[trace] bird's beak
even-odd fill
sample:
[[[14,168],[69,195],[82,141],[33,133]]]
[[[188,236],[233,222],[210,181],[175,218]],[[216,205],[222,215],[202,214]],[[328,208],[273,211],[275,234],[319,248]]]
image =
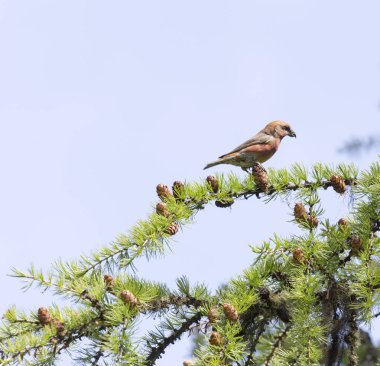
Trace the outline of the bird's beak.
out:
[[[296,137],[296,133],[291,129],[288,134],[290,137]]]

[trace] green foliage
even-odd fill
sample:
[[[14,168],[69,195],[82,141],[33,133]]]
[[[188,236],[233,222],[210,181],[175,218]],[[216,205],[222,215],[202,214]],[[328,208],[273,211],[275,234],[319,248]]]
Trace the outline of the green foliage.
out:
[[[204,336],[195,349],[193,363],[197,365],[335,365],[342,359],[349,365],[357,365],[359,325],[371,323],[380,305],[380,239],[376,237],[380,227],[380,164],[374,163],[370,169],[359,174],[355,166],[342,164],[335,167],[317,164],[309,170],[297,163],[289,169],[267,171],[268,185],[265,189],[257,187],[251,174],[240,180],[235,174],[217,175],[217,190],[207,182],[186,183],[172,195],[162,198],[169,215],[162,215],[154,211],[144,220],[139,221],[127,234],[119,235],[113,243],[75,261],[69,262],[57,261],[47,273],[32,267],[25,271],[14,269],[12,275],[24,281],[26,290],[33,285],[71,301],[71,305],[64,308],[53,306],[25,313],[12,307],[5,313],[0,330],[0,359],[2,365],[53,365],[62,354],[68,353],[76,363],[95,365],[153,365],[164,354],[167,347],[190,331]],[[259,195],[267,202],[280,197],[300,203],[305,212],[294,216],[294,223],[302,233],[283,238],[275,234],[260,246],[252,246],[252,264],[212,294],[204,284],[193,284],[185,277],[178,278],[174,290],[162,283],[145,280],[134,275],[136,260],[141,257],[152,259],[172,249],[172,237],[176,232],[177,225],[182,228],[191,223],[197,212],[212,203],[223,207]],[[319,196],[319,189],[334,189],[338,192],[343,187],[351,196],[353,203],[347,220],[338,224],[324,218],[323,202]],[[154,327],[141,336],[140,324],[148,318],[154,319]],[[334,186],[332,176],[339,176],[341,188]]]

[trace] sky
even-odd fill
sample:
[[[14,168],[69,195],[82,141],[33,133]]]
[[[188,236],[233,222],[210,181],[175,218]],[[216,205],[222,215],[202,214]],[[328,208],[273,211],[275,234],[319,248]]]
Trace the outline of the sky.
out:
[[[298,161],[310,167],[317,162],[331,163],[352,162],[363,170],[378,157],[376,151],[354,156],[339,154],[337,149],[351,139],[379,135],[380,67],[379,24],[380,3],[376,0],[352,1],[303,0],[191,1],[104,1],[0,0],[0,241],[0,293],[0,315],[12,304],[24,309],[35,309],[58,300],[36,290],[22,293],[20,281],[7,276],[12,266],[25,270],[32,263],[46,270],[57,258],[74,259],[112,241],[120,233],[128,231],[137,220],[145,218],[156,202],[155,188],[158,183],[171,185],[174,180],[196,181],[216,172],[234,171],[243,178],[244,172],[235,167],[219,166],[203,172],[205,164],[232,149],[260,130],[267,122],[278,119],[288,121],[297,134],[297,139],[284,139],[279,151],[265,166],[283,169]],[[239,273],[254,260],[248,244],[259,244],[276,233],[285,236],[295,232],[291,220],[291,202],[276,201],[266,205],[261,201],[251,199],[236,203],[231,210],[209,207],[197,215],[195,223],[176,235],[173,251],[165,257],[148,263],[141,261],[138,276],[174,284],[175,277],[185,274],[194,282],[205,282],[212,289]],[[327,215],[335,221],[347,212],[350,199],[325,193],[325,201],[335,200],[334,204],[327,204]],[[158,365],[179,364],[188,356],[188,345],[185,338],[179,345],[170,348]],[[372,325],[372,336],[380,341],[380,323]],[[59,365],[71,365],[66,358]]]

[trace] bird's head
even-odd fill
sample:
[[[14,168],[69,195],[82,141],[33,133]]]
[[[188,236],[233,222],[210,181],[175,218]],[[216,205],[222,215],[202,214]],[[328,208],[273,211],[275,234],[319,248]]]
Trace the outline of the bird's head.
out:
[[[273,137],[282,139],[284,136],[296,137],[296,134],[292,129],[289,124],[283,121],[277,120],[279,121],[274,121],[269,123],[264,129],[263,132],[273,136]]]

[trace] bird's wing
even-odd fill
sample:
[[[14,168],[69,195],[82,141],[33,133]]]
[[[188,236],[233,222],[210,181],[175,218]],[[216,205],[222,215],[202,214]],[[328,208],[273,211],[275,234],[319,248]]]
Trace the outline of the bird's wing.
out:
[[[238,152],[250,146],[255,145],[260,145],[264,144],[264,145],[269,143],[273,140],[273,136],[267,134],[262,132],[260,132],[255,135],[240,145],[230,152],[219,157],[220,158],[222,158],[234,153]]]

